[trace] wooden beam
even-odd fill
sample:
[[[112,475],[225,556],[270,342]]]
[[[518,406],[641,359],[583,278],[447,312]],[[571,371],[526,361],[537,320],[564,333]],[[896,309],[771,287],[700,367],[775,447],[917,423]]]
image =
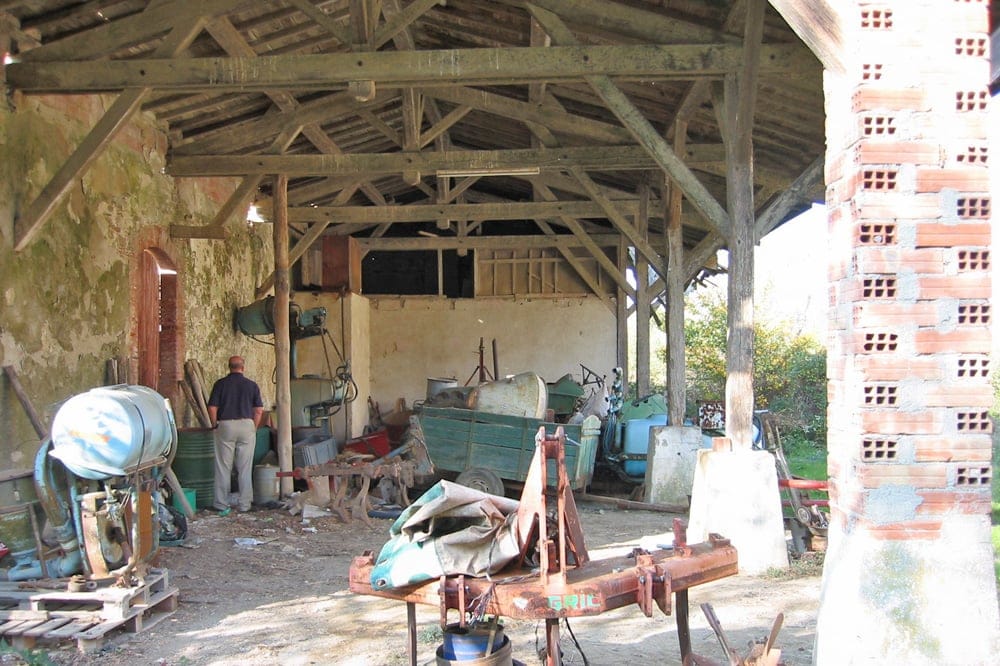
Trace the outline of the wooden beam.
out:
[[[289,266],[294,265],[323,233],[331,222],[327,220],[313,225],[302,235],[288,254]],[[255,297],[259,299],[265,295],[275,285],[276,273],[272,272],[255,290]],[[338,197],[340,202],[349,200],[360,184],[359,183],[342,191]],[[285,204],[286,218],[291,224],[291,209],[287,208],[287,198]]]
[[[404,87],[472,85],[513,85],[531,82],[580,80],[584,76],[605,75],[638,80],[679,80],[706,77],[720,78],[742,66],[742,49],[729,45],[616,45],[453,49],[406,52],[340,53],[270,56],[251,58],[196,58],[165,62],[153,59],[137,59],[94,62],[18,62],[6,66],[8,84],[26,93],[76,93],[113,91],[131,87],[149,87],[165,91],[251,92],[268,90],[325,91],[355,80],[373,80],[380,85]],[[764,47],[761,57],[762,72],[790,77],[814,75],[807,63],[802,63],[802,46],[782,44]]]
[[[176,155],[219,152],[237,152],[243,148],[264,143],[291,124],[305,126],[312,123],[334,121],[341,117],[355,114],[358,109],[376,105],[388,97],[377,98],[375,102],[368,104],[359,103],[348,92],[331,94],[323,98],[299,105],[294,109],[269,113],[252,122],[233,124],[200,138],[179,143],[172,151]]]
[[[349,46],[352,44],[351,33],[347,26],[340,23],[338,21],[308,0],[287,0],[288,4],[299,10],[315,23],[335,37],[340,43]]]
[[[383,12],[386,16],[386,20],[382,27],[377,29],[374,38],[374,48],[377,49],[407,30],[409,26],[436,5],[445,6],[445,0],[413,0],[403,9],[399,9],[398,0],[393,0],[390,12],[383,8]],[[386,6],[390,6],[387,1]]]
[[[88,169],[118,133],[131,119],[151,91],[148,87],[124,90],[48,183],[37,197],[16,221],[21,232],[14,246],[16,252],[22,251],[38,234],[43,226],[62,202],[72,186]],[[155,57],[175,57],[186,49],[202,29],[207,20],[205,16],[185,13],[185,18],[176,24],[154,52]]]
[[[665,263],[663,259],[635,227],[620,212],[615,203],[605,198],[596,187],[592,179],[581,169],[575,168],[570,170],[573,176],[578,180],[594,201],[603,208],[605,213],[615,228],[627,238],[633,247],[644,256],[657,274],[663,276],[665,272]]]
[[[768,0],[795,33],[811,50],[827,70],[842,75],[846,71],[843,56],[844,41],[843,36],[844,8],[829,0]]]
[[[579,218],[605,218],[605,213],[602,206],[592,201],[541,201],[534,202],[482,203],[417,204],[400,206],[303,206],[289,209],[289,218],[292,223],[330,221],[342,225],[366,225],[384,223],[413,223],[433,221],[444,218],[458,220],[478,221],[483,220],[536,220],[564,216]],[[615,202],[615,207],[624,215],[634,216],[638,212],[639,203],[635,201]]]
[[[177,156],[168,159],[167,173],[174,176],[227,176],[276,173],[283,173],[290,176],[331,175],[373,176],[379,174],[399,174],[409,170],[423,173],[488,171],[498,174],[514,169],[533,167],[546,170],[574,168],[609,171],[654,169],[657,165],[643,148],[632,146],[600,146],[534,150],[528,149],[434,152],[360,153],[332,155],[221,155]]]
[[[605,271],[615,282],[621,291],[634,298],[635,291],[633,286],[629,284],[623,271],[619,270],[617,266],[599,246],[595,241],[595,235],[588,233],[578,219],[568,216],[560,216],[561,222],[571,231],[574,236],[590,253]],[[541,178],[534,177],[532,183],[539,195],[549,201],[556,201],[556,196]]]
[[[767,209],[757,216],[754,229],[755,241],[759,241],[785,220],[794,209],[808,199],[809,193],[814,190],[816,186],[823,183],[824,177],[825,155],[821,155],[813,161],[793,183],[771,202]]]
[[[355,238],[358,247],[364,250],[389,251],[483,249],[504,249],[571,248],[588,246],[587,242],[580,238],[569,234],[552,237],[544,235],[514,236],[473,236],[457,237],[453,236],[425,237]],[[596,247],[614,247],[620,237],[614,234],[588,235],[589,243]]]
[[[682,216],[682,193],[680,187],[671,182],[669,186],[669,195],[666,200],[664,235],[667,246],[667,274],[664,279],[666,296],[665,335],[667,357],[666,368],[666,392],[669,422],[674,424],[683,423],[686,412],[686,366],[685,315],[686,307],[684,294],[687,278],[684,272],[684,250]],[[687,136],[687,120],[677,119],[674,124],[674,150],[683,151]]]
[[[637,396],[647,396],[650,390],[650,301],[648,292],[650,263],[642,252],[638,252],[635,258],[636,304],[636,330],[635,347],[636,369],[636,386]],[[636,218],[635,233],[643,242],[647,240],[649,212],[649,185],[644,183],[639,186],[640,194],[640,213]],[[665,278],[665,261],[653,269]]]
[[[675,16],[667,16],[661,13],[646,11],[623,3],[606,0],[530,0],[530,4],[559,15],[563,20],[596,28],[614,34],[626,35],[648,43],[713,43],[738,42],[736,38],[692,21],[684,21]]]
[[[728,214],[652,126],[643,114],[627,97],[609,77],[602,75],[590,75],[584,78],[641,145],[645,147],[660,166],[682,189],[685,195],[704,217],[708,220],[721,232],[725,234],[730,224]],[[529,5],[529,10],[550,35],[556,44],[574,44],[577,40],[561,20],[550,12]],[[661,263],[657,268],[658,272],[664,270]]]
[[[426,89],[424,93],[429,96],[456,104],[466,105],[486,112],[527,122],[534,122],[560,134],[576,136],[603,143],[620,144],[632,141],[631,133],[619,126],[567,112],[549,105],[544,106],[518,100],[493,92],[464,87]]]
[[[167,0],[166,2],[150,3],[144,11],[84,30],[19,55],[23,62],[49,62],[63,60],[85,61],[105,56],[128,46],[149,41],[170,31],[172,27],[199,19],[209,19],[229,13],[242,7],[256,4],[255,0],[202,0],[194,4],[188,0]],[[142,82],[136,86],[146,87]]]

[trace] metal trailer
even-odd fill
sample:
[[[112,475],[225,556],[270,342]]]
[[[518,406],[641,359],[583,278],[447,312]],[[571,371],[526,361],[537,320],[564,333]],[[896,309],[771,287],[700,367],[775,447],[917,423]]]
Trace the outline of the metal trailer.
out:
[[[600,430],[600,420],[593,415],[579,425],[550,423],[535,418],[511,416],[457,408],[437,408],[424,405],[414,415],[435,471],[457,474],[456,482],[493,494],[504,495],[504,482],[524,482],[535,450],[535,436],[541,426],[549,434],[553,434],[561,426],[566,436],[566,468],[570,486],[574,490],[585,489],[592,480]],[[554,485],[557,471],[550,466],[547,482]]]

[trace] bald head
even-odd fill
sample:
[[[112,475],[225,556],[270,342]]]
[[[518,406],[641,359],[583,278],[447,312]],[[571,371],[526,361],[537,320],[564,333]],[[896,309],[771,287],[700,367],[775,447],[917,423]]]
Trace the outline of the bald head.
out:
[[[233,356],[229,358],[228,365],[230,372],[238,372],[243,373],[245,366],[244,359],[240,356]]]

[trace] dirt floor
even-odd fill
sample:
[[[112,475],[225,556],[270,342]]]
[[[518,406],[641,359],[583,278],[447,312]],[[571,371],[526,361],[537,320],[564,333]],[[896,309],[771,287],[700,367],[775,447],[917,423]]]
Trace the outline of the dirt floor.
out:
[[[83,656],[73,643],[44,647],[52,663],[72,666],[279,664],[284,666],[318,664],[379,666],[405,665],[405,604],[348,592],[349,562],[365,550],[378,550],[387,539],[390,520],[375,520],[371,528],[359,522],[346,525],[333,516],[305,520],[281,508],[223,517],[201,512],[192,520],[185,545],[161,548],[159,562],[180,592],[177,612],[150,629],[111,637],[99,652]],[[788,573],[757,577],[735,576],[690,590],[692,645],[695,652],[723,663],[723,653],[699,606],[711,602],[731,644],[744,656],[750,642],[764,640],[777,613],[784,613],[784,625],[777,640],[785,664],[811,664],[822,561],[816,556],[798,561]],[[579,648],[563,628],[564,664],[618,664],[627,659],[650,663],[680,664],[675,619],[657,612],[649,619],[635,605],[594,617],[569,621]],[[583,502],[580,511],[587,547],[593,559],[627,553],[636,545],[654,547],[669,537],[672,515],[652,512],[620,510]],[[537,650],[544,642],[544,622],[506,620],[506,633],[511,637],[514,658],[526,664],[538,664]],[[437,607],[417,606],[419,664],[433,664],[441,638]],[[249,540],[257,545],[240,545],[236,539]],[[0,663],[12,663],[9,654]]]

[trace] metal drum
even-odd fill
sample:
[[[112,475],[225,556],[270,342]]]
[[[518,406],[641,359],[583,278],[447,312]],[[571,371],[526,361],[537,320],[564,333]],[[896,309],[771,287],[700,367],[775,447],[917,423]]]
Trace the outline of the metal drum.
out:
[[[214,475],[215,453],[214,430],[207,428],[183,428],[178,431],[178,440],[177,453],[172,466],[175,473],[183,488],[194,489],[196,496],[196,508],[210,507],[214,501]]]
[[[122,476],[135,469],[160,457],[168,457],[176,440],[176,428],[168,401],[156,391],[141,385],[120,385],[93,389],[70,398],[62,405],[54,417],[51,436],[53,444],[51,455],[59,460],[76,476],[87,479],[103,479],[114,476]]]

